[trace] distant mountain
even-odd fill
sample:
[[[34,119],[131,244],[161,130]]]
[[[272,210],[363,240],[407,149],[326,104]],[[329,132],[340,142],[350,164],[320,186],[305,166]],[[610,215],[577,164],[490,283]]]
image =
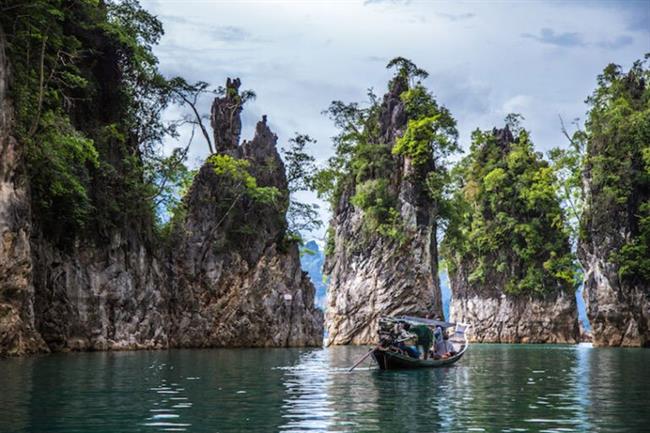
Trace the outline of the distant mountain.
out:
[[[301,266],[304,271],[308,273],[316,289],[315,298],[315,302],[317,307],[324,310],[325,301],[327,289],[327,285],[324,280],[322,270],[325,257],[324,253],[319,247],[316,241],[312,240],[304,245],[301,249]]]

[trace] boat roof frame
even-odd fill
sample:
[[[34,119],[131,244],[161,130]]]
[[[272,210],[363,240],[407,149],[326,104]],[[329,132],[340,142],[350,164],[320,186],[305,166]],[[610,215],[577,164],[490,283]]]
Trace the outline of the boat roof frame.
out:
[[[381,316],[382,319],[404,322],[407,322],[411,324],[421,325],[425,325],[433,327],[439,326],[444,329],[454,327],[456,326],[456,323],[437,320],[423,318],[412,316],[403,315],[401,316]]]

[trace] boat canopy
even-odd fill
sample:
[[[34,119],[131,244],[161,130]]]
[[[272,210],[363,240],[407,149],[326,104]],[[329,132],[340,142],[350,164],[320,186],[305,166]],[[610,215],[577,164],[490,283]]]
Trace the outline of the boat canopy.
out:
[[[407,322],[411,324],[433,326],[431,327],[439,326],[444,329],[456,326],[456,323],[442,321],[423,318],[412,316],[391,316],[389,317],[384,317],[383,319],[398,321]]]

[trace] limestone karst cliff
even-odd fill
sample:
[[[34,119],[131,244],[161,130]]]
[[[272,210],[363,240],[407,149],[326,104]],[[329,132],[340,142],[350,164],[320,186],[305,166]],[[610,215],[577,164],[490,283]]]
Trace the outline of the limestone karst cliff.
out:
[[[77,36],[84,43],[101,45],[101,59],[84,57],[79,69],[94,86],[91,93],[70,106],[58,107],[56,98],[49,102],[41,122],[56,121],[54,125],[37,126],[36,133],[21,131],[24,141],[17,138],[16,101],[8,95],[25,96],[10,78],[11,66],[0,31],[0,285],[0,356],[67,350],[115,350],[183,347],[320,345],[322,340],[322,313],[313,304],[314,288],[301,268],[296,243],[285,239],[287,194],[284,167],[275,147],[276,137],[262,120],[252,141],[238,145],[240,123],[230,145],[219,139],[219,150],[247,163],[247,182],[259,185],[253,192],[271,193],[274,203],[261,205],[249,198],[226,202],[232,189],[227,174],[218,176],[209,162],[200,171],[186,201],[186,217],[176,232],[176,244],[163,243],[153,231],[152,211],[145,197],[151,191],[142,183],[137,137],[131,129],[157,127],[130,123],[131,107],[124,105],[125,84],[114,59],[123,55],[105,34],[80,32]],[[214,117],[215,138],[221,128],[234,118]],[[25,154],[32,151],[29,169]],[[219,220],[227,206],[229,217]],[[39,142],[27,142],[37,136]]]
[[[450,223],[443,246],[443,251],[448,264],[452,298],[450,309],[450,320],[471,324],[470,340],[481,342],[527,343],[577,343],[579,335],[576,304],[573,287],[573,269],[568,236],[562,228],[562,212],[555,192],[551,169],[533,150],[526,131],[521,130],[516,138],[507,125],[504,129],[475,133],[470,153],[460,164],[460,186],[453,204],[456,214]]]
[[[438,259],[436,233],[436,202],[426,187],[428,175],[436,171],[434,160],[419,160],[415,155],[396,151],[397,142],[422,115],[411,97],[416,94],[428,103],[424,115],[444,114],[442,118],[451,119],[446,110],[435,103],[421,84],[410,86],[407,71],[401,70],[390,83],[388,93],[369,110],[363,133],[354,144],[355,148],[350,165],[340,179],[330,224],[330,237],[324,272],[329,277],[326,307],[326,323],[328,334],[328,344],[370,344],[376,340],[377,322],[380,315],[442,315],[442,310],[438,274]],[[436,122],[426,124],[433,128]]]
[[[14,120],[13,109],[8,93],[9,76],[10,72],[8,60],[5,53],[5,36],[0,26],[0,238],[0,355],[26,353],[44,350],[46,346],[35,329],[33,305],[34,293],[32,282],[31,250],[29,240],[31,232],[29,199],[27,195],[27,187],[23,164],[24,151],[14,137],[12,132]]]
[[[650,100],[649,71],[637,63],[626,73],[615,65],[608,66],[599,81],[600,86],[590,99],[592,106],[586,125],[588,139],[583,174],[583,189],[585,197],[585,209],[581,222],[581,234],[578,251],[585,272],[584,293],[588,316],[592,327],[593,343],[597,346],[650,346],[650,142],[649,138]]]
[[[297,243],[287,239],[285,214],[288,202],[287,181],[283,163],[276,148],[277,137],[269,129],[265,116],[256,126],[254,139],[238,144],[241,130],[239,93],[239,80],[228,80],[225,97],[215,99],[212,109],[216,154],[201,167],[185,200],[186,216],[175,230],[172,257],[172,272],[175,276],[172,294],[172,345],[177,346],[313,346],[322,344],[323,313],[314,306],[314,287],[306,273],[301,270]],[[260,200],[250,188],[241,184],[249,174],[257,180],[254,188],[272,188],[271,192],[279,194],[269,200]]]

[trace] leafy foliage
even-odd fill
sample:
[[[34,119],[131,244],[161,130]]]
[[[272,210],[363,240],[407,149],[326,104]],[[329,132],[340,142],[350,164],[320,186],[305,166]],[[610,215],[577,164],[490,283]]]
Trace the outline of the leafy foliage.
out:
[[[276,204],[281,194],[277,188],[273,187],[266,187],[258,186],[256,178],[250,174],[249,169],[250,165],[250,161],[243,159],[238,159],[226,154],[216,154],[209,157],[207,161],[211,164],[215,173],[219,176],[223,176],[228,178],[234,182],[234,189],[240,191],[240,195],[245,195],[258,203],[267,204]]]
[[[451,273],[458,272],[461,266],[466,271],[470,285],[481,285],[487,281],[501,283],[508,294],[542,294],[572,287],[574,280],[574,268],[562,211],[557,195],[557,184],[552,168],[534,150],[527,131],[520,129],[518,137],[512,139],[507,128],[500,131],[475,131],[469,155],[460,162],[454,173],[458,187],[455,194],[453,211],[442,249]]]
[[[619,277],[628,282],[650,282],[650,166],[649,162],[650,146],[650,89],[647,84],[650,79],[650,71],[644,62],[637,60],[626,74],[618,65],[610,64],[598,78],[598,87],[587,101],[592,106],[585,125],[586,129],[587,148],[584,165],[591,179],[591,192],[581,224],[581,237],[588,242],[594,235],[602,242],[613,242],[611,259],[619,265]]]
[[[163,32],[161,23],[132,0],[102,2],[95,0],[37,0],[29,2],[0,1],[0,25],[7,33],[8,53],[13,71],[10,89],[16,108],[16,136],[27,148],[26,171],[34,187],[31,196],[36,221],[47,238],[60,246],[67,246],[80,237],[95,239],[110,235],[113,230],[137,230],[141,235],[151,232],[160,194],[174,187],[167,175],[179,180],[185,167],[180,167],[179,160],[186,155],[181,150],[168,157],[161,156],[161,140],[167,136],[176,136],[177,123],[163,123],[160,113],[175,100],[179,86],[174,80],[166,80],[157,70],[157,60],[152,51]]]
[[[584,199],[582,189],[582,169],[584,162],[584,157],[586,142],[586,133],[578,128],[571,137],[562,123],[562,129],[565,135],[569,140],[569,146],[565,148],[558,147],[551,149],[548,153],[548,157],[551,163],[555,173],[557,181],[557,188],[562,204],[567,216],[566,221],[567,227],[571,235],[572,245],[576,246],[579,236],[579,225],[584,209]],[[577,118],[573,124],[578,125]]]
[[[290,200],[287,212],[288,236],[302,243],[302,233],[312,232],[323,226],[319,216],[317,204],[301,202],[297,197],[298,193],[311,190],[313,186],[313,181],[316,171],[315,158],[304,150],[308,144],[313,144],[317,142],[307,135],[297,133],[289,141],[289,148],[282,148],[285,164]]]
[[[48,110],[41,120],[44,130],[40,137],[43,141],[43,146],[33,146],[29,148],[27,157],[31,162],[31,169],[37,173],[31,184],[31,194],[42,199],[36,201],[33,211],[47,220],[56,220],[60,214],[67,215],[67,219],[57,226],[49,228],[57,236],[63,236],[67,230],[74,230],[82,226],[93,210],[93,206],[85,186],[89,180],[89,169],[98,168],[98,155],[92,140],[87,138],[72,127],[65,116],[57,116]]]
[[[406,58],[398,57],[390,61],[387,68],[395,68],[396,72],[389,85],[389,89],[399,89],[408,124],[405,132],[395,143],[387,142],[381,131],[380,116],[385,108],[373,92],[368,90],[368,104],[332,102],[327,112],[340,132],[334,139],[336,153],[328,162],[327,167],[317,173],[314,179],[314,185],[320,196],[329,199],[332,208],[336,208],[344,191],[354,192],[350,198],[352,204],[363,211],[365,231],[375,233],[402,243],[406,238],[404,227],[397,205],[397,183],[396,174],[401,163],[401,157],[409,158],[415,167],[412,181],[423,185],[432,200],[443,199],[442,191],[449,180],[445,158],[458,149],[456,123],[447,109],[439,105],[419,80],[427,77],[428,73]],[[328,248],[333,244],[329,239]]]
[[[404,135],[398,139],[392,150],[393,154],[408,156],[415,165],[434,164],[460,150],[457,144],[458,135],[455,122],[448,109],[439,106],[433,97],[422,84],[418,84],[414,87],[404,92],[400,97],[404,102],[407,115],[409,119]]]

